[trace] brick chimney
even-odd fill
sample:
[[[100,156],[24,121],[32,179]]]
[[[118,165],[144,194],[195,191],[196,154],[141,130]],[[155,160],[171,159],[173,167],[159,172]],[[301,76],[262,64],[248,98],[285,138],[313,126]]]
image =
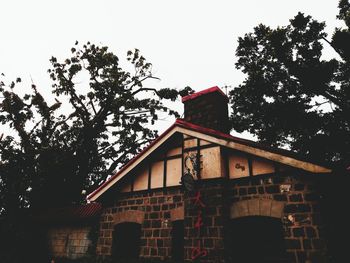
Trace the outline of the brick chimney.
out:
[[[228,103],[228,97],[223,93],[221,89],[216,86],[211,88],[207,89],[182,97],[182,101],[184,104],[184,119],[189,122],[208,128],[220,131],[225,133],[229,133]]]

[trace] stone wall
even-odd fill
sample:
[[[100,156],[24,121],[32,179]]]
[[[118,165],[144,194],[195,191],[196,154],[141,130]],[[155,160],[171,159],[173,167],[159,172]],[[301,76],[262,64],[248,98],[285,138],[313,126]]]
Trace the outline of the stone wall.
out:
[[[53,258],[65,258],[74,259],[86,256],[88,248],[91,243],[89,239],[90,226],[61,226],[57,227],[53,227],[49,228],[48,234],[49,246],[50,251]]]
[[[183,195],[180,187],[169,188],[165,191],[162,189],[122,194],[116,201],[112,207],[105,208],[101,216],[99,236],[96,249],[97,255],[104,256],[110,256],[112,252],[112,236],[115,224],[123,222],[131,222],[142,223],[141,246],[140,257],[150,257],[158,259],[165,259],[170,257],[171,253],[171,216],[178,217],[176,208],[183,207]]]
[[[282,175],[261,176],[250,178],[239,179],[231,181],[230,192],[230,203],[232,205],[243,200],[264,199],[272,200],[272,202],[284,202],[284,207],[281,216],[285,234],[285,243],[288,257],[291,262],[327,262],[325,235],[324,231],[325,227],[321,217],[320,201],[322,197],[318,190],[318,177],[323,175],[314,175],[300,174],[301,172],[295,171],[293,175],[288,174]],[[234,217],[247,216],[242,208],[241,214]]]
[[[293,171],[293,173],[275,174],[234,179],[223,178],[206,180],[197,185],[197,190],[190,194],[186,193],[179,187],[119,194],[113,204],[105,208],[101,218],[99,235],[97,247],[97,255],[110,256],[112,252],[112,236],[115,224],[125,222],[135,222],[140,223],[142,227],[140,257],[159,259],[166,259],[171,257],[171,237],[172,221],[184,218],[185,260],[191,261],[197,253],[201,253],[199,257],[201,262],[225,262],[225,251],[232,248],[225,248],[225,227],[227,222],[236,218],[248,216],[266,216],[280,219],[284,229],[285,245],[288,262],[326,262],[327,260],[324,224],[321,219],[320,201],[322,197],[318,191],[318,175],[305,174],[299,171]],[[203,206],[194,203],[199,192]]]
[[[191,261],[199,259],[202,262],[224,262],[224,226],[228,218],[229,207],[227,205],[227,194],[226,192],[228,180],[222,179],[214,179],[210,180],[204,180],[201,184],[197,184],[194,192],[185,196],[185,202],[186,206],[185,213],[185,260]]]

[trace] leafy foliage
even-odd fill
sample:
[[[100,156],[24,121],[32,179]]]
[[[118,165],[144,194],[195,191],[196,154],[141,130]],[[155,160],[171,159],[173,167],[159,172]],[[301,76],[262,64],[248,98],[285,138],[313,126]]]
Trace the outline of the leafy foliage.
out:
[[[145,86],[151,79],[158,79],[152,75],[152,65],[136,50],[128,52],[127,59],[135,72],[124,71],[120,66],[118,57],[106,48],[87,43],[80,48],[77,42],[71,50],[71,56],[62,62],[53,56],[50,60],[52,67],[48,71],[53,82],[52,89],[55,101],[51,106],[33,84],[30,93],[20,97],[18,90],[21,78],[7,85],[2,81],[0,88],[0,124],[9,126],[15,133],[7,136],[2,135],[0,141],[0,193],[3,213],[26,206],[37,207],[55,206],[78,202],[82,199],[82,191],[89,188],[92,184],[105,179],[117,168],[126,162],[151,140],[157,136],[157,132],[148,125],[149,121],[152,125],[158,118],[160,112],[166,112],[177,117],[177,113],[163,104],[163,99],[175,101],[179,91],[172,89],[156,89]],[[78,82],[87,77],[87,85],[83,86]]]
[[[233,128],[239,132],[248,131],[256,135],[262,142],[275,146],[287,146],[294,150],[306,155],[317,161],[329,161],[343,166],[350,163],[350,30],[350,5],[348,0],[340,0],[339,5],[339,12],[338,19],[345,21],[345,29],[336,28],[331,41],[327,40],[325,30],[325,23],[321,23],[299,12],[291,21],[289,25],[274,29],[261,24],[254,28],[254,32],[247,34],[239,39],[239,44],[236,53],[238,60],[235,66],[246,74],[246,78],[243,83],[230,92],[233,113],[231,117]],[[338,53],[336,57],[328,60],[323,57],[323,48],[325,44]]]

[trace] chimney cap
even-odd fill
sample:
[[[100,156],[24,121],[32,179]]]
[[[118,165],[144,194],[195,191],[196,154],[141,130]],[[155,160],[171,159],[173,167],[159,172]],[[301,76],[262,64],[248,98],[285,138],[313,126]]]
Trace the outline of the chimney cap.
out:
[[[225,94],[219,87],[215,86],[192,94],[182,97],[182,101],[183,103],[187,101],[192,100],[201,96],[204,95],[211,93],[215,93],[216,92],[225,98],[226,102],[230,101],[229,100],[227,96]]]

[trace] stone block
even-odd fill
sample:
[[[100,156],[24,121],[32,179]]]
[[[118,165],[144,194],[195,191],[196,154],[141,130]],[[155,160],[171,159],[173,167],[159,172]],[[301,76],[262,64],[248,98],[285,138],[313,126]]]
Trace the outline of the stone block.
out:
[[[257,192],[257,191],[256,187],[249,187],[248,190],[248,194],[256,194]]]
[[[241,201],[234,203],[231,207],[231,208],[230,215],[231,213],[231,218],[236,218],[240,217],[247,216],[249,215],[248,204],[248,200],[243,200],[245,201]]]
[[[260,210],[259,199],[251,199],[247,201],[248,205],[248,207],[249,215],[253,216],[260,215]]]
[[[303,246],[304,250],[309,249],[313,248],[312,247],[311,244],[311,240],[309,239],[303,239]]]
[[[158,219],[159,217],[159,212],[152,212],[154,213],[150,213],[149,218],[152,219]]]
[[[247,195],[247,189],[245,188],[240,188],[239,190],[239,194],[240,196],[245,195]]]
[[[309,194],[305,194],[305,200],[308,201],[318,201],[320,199],[320,195],[315,193],[307,193]]]
[[[306,231],[307,237],[311,238],[316,237],[316,230],[312,227],[306,227]]]
[[[287,196],[284,194],[277,194],[273,196],[273,199],[277,201],[287,201]]]
[[[266,186],[265,188],[266,192],[272,194],[276,193],[280,193],[280,189],[279,185],[272,185],[270,186]]]
[[[272,200],[274,201],[271,201],[271,213],[270,215],[271,217],[282,218],[285,204],[284,202],[276,201]]]
[[[154,229],[153,232],[152,236],[155,237],[159,237],[160,235],[160,229]]]
[[[171,221],[182,220],[184,219],[184,207],[182,206],[175,209],[173,209],[170,211],[170,215]]]
[[[260,211],[260,215],[263,216],[270,216],[271,212],[271,206],[272,200],[266,199],[261,199],[259,200],[260,204],[259,207]]]
[[[303,237],[305,236],[305,232],[303,227],[296,227],[298,228],[294,228],[292,229],[293,233],[293,236],[296,237]]]
[[[126,210],[128,211],[116,213],[114,216],[114,224],[117,224],[125,222],[132,222],[142,224],[143,221],[145,216],[143,215],[146,214],[142,211],[138,210]],[[104,228],[103,226],[104,229],[108,229],[108,227]]]
[[[285,239],[286,248],[289,249],[301,249],[301,244],[299,239],[292,239],[289,238]]]
[[[289,196],[289,201],[292,202],[302,202],[303,200],[302,195],[300,194],[293,194]]]
[[[259,188],[258,186],[258,193],[260,194],[264,194],[265,192],[264,187],[260,186]]]
[[[151,223],[151,227],[154,228],[161,228],[161,220],[152,220]]]
[[[297,191],[303,191],[305,187],[305,185],[300,183],[298,183],[294,185],[294,190]]]

